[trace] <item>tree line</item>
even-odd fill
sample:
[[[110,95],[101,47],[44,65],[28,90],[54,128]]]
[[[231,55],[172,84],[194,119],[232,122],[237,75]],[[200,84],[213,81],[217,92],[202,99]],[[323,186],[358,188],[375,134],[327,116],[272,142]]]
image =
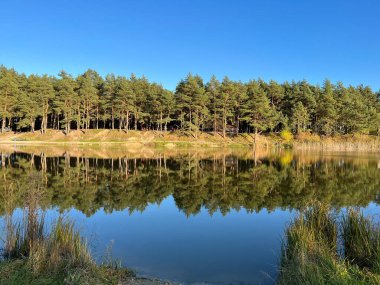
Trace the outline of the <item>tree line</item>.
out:
[[[234,81],[226,77],[220,81],[214,76],[206,83],[200,76],[190,74],[178,83],[174,92],[165,89],[162,85],[150,82],[144,77],[138,77],[133,74],[129,77],[109,74],[102,78],[96,71],[90,69],[75,78],[64,71],[60,72],[57,77],[32,74],[28,76],[0,65],[0,110],[1,132],[9,130],[18,131],[40,131],[44,134],[48,128],[62,130],[67,134],[73,129],[85,131],[89,129],[115,129],[127,132],[131,130],[155,130],[159,131],[178,130],[184,132],[191,132],[196,138],[203,131],[218,133],[224,136],[242,133],[278,132],[285,129],[297,133],[308,131],[321,135],[348,134],[356,133],[367,134],[378,134],[380,130],[380,108],[379,93],[373,92],[369,86],[345,86],[339,82],[335,84],[326,79],[322,86],[309,84],[306,80],[280,83],[274,81],[252,80],[248,82]]]

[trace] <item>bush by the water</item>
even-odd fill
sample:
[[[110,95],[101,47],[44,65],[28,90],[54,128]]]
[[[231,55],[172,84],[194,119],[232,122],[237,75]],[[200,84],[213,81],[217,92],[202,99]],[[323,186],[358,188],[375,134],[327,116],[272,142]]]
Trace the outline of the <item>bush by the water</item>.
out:
[[[356,210],[350,210],[344,215],[336,215],[323,205],[317,205],[300,213],[287,228],[282,252],[280,274],[278,284],[375,284],[380,284],[379,266],[380,262],[380,228],[375,222]]]
[[[284,131],[283,129],[280,133],[280,137],[285,141],[288,142],[292,140],[293,139],[293,135],[291,131],[286,129]]]
[[[28,214],[21,222],[7,226],[7,234],[5,244],[3,251],[3,261],[0,262],[0,284],[119,284],[119,281],[133,274],[127,270],[110,263],[98,265],[94,261],[88,248],[87,243],[80,235],[79,231],[76,230],[72,222],[61,217],[53,224],[50,232],[45,232],[44,220],[44,216],[33,210],[29,210]]]

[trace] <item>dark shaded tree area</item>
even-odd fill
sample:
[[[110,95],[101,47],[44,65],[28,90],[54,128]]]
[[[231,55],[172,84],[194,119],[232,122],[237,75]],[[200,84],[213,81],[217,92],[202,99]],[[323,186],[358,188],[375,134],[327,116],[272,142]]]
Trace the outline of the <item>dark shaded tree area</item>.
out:
[[[367,134],[378,134],[380,125],[380,107],[379,94],[372,91],[370,87],[361,85],[344,87],[342,83],[333,84],[326,79],[322,87],[309,84],[307,81],[278,83],[273,81],[252,80],[246,83],[231,80],[226,77],[220,82],[214,75],[206,84],[200,76],[190,74],[179,82],[174,93],[155,83],[151,83],[144,77],[139,78],[134,75],[127,77],[110,74],[103,78],[95,71],[90,69],[75,78],[63,71],[56,77],[19,74],[15,70],[0,66],[0,111],[1,133],[7,130],[20,131],[40,131],[44,134],[48,128],[68,132],[73,129],[79,130],[98,129],[115,129],[127,132],[131,130],[156,130],[161,131],[174,130],[189,131],[197,138],[201,131],[220,133],[223,137],[244,132],[255,133],[278,131],[289,128],[295,133],[310,131],[317,134],[326,135],[358,133]]]
[[[379,195],[380,179],[377,161],[345,160],[335,158],[330,160],[317,159],[301,161],[296,158],[289,161],[286,157],[267,158],[256,161],[252,159],[240,159],[234,156],[202,159],[188,155],[168,159],[163,156],[155,159],[132,159],[125,157],[113,159],[102,159],[78,157],[50,157],[25,154],[14,154],[7,156],[0,153],[0,214],[11,213],[14,209],[23,205],[32,185],[38,184],[42,191],[41,204],[44,208],[58,207],[62,211],[73,208],[77,209],[90,216],[100,209],[110,212],[117,210],[143,211],[151,204],[159,204],[172,194],[178,209],[187,215],[194,215],[205,209],[211,214],[218,212],[225,214],[233,210],[245,210],[249,212],[256,212],[266,209],[270,211],[277,208],[292,209],[300,209],[315,199],[336,208],[351,206],[365,206],[372,202],[379,203]]]

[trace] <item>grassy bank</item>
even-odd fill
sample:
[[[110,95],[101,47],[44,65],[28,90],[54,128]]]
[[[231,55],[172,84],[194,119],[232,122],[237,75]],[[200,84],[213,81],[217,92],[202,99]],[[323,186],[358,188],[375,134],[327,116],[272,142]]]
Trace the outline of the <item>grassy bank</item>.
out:
[[[227,145],[232,146],[251,145],[254,141],[253,135],[243,134],[236,136],[230,136],[223,138],[222,134],[202,133],[196,138],[192,132],[169,132],[147,131],[129,131],[129,132],[113,130],[98,130],[72,131],[66,136],[64,132],[55,130],[49,130],[44,134],[39,132],[31,133],[30,132],[18,133],[9,132],[0,134],[0,143],[28,143],[32,142],[36,143],[40,142],[49,143],[75,143],[79,144],[84,143],[111,143],[109,144],[127,143],[130,145],[139,145],[176,146],[192,146],[190,145],[214,146]],[[260,144],[272,143],[270,139],[262,136],[260,139]]]
[[[66,135],[63,131],[49,130],[43,134],[39,132],[27,132],[19,133],[7,132],[0,135],[0,144],[59,144],[63,145],[68,144],[72,145],[106,144],[111,144],[118,145],[123,144],[133,148],[139,148],[143,146],[168,148],[183,147],[219,147],[223,146],[232,147],[252,147],[255,142],[254,135],[246,133],[224,137],[219,133],[200,133],[197,138],[190,132],[129,131],[129,132],[114,130],[91,130],[82,131],[72,131]],[[302,150],[352,151],[380,151],[380,137],[369,135],[361,135],[355,134],[351,135],[325,136],[321,136],[308,133],[302,133],[295,136],[286,131],[278,134],[274,133],[266,135],[258,135],[256,139],[256,146],[263,148],[292,148]]]
[[[60,217],[52,226],[49,232],[45,232],[44,217],[40,215],[38,211],[29,209],[28,213],[21,222],[15,223],[6,218],[7,227],[4,248],[2,252],[2,260],[0,263],[0,284],[118,284],[133,277],[133,273],[129,270],[118,267],[116,263],[107,262],[99,265],[95,263],[91,255],[86,242],[75,228],[73,223]]]
[[[315,135],[308,133],[303,133],[296,136],[292,142],[293,148],[299,150],[314,150],[337,151],[342,151],[359,152],[363,151],[370,152],[380,152],[380,136],[353,134],[349,135],[327,136],[321,136]]]
[[[373,221],[357,211],[351,209],[344,216],[336,215],[323,206],[319,205],[300,214],[291,224],[286,231],[286,236],[282,252],[280,274],[278,284],[282,285],[289,284],[380,284],[380,229]]]

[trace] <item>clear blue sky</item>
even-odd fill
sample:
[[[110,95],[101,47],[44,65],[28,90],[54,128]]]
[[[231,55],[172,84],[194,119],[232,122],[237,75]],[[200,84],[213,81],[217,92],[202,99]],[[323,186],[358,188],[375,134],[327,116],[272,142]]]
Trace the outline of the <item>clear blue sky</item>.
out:
[[[220,78],[226,75],[233,79],[246,81],[251,78],[273,79],[278,81],[306,79],[313,83],[321,83],[325,78],[355,85],[361,83],[372,86],[377,91],[380,87],[380,0],[263,0],[259,1],[239,0],[164,0],[104,1],[88,0],[35,1],[2,0],[0,4],[0,63],[22,72],[56,75],[62,68],[75,76],[90,67],[103,75],[111,72],[128,76],[132,72],[138,75],[144,74],[152,81],[158,82],[173,90],[177,82],[190,72],[199,74],[207,80],[213,74]]]

